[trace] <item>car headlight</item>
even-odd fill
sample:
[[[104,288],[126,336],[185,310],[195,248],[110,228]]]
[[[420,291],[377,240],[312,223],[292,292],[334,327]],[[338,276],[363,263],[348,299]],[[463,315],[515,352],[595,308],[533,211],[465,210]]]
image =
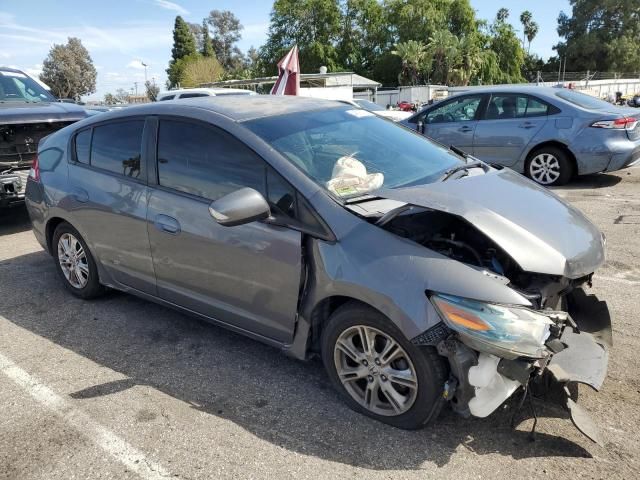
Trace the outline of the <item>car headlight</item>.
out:
[[[472,347],[485,352],[495,354],[510,359],[522,356],[534,358],[542,358],[546,356],[547,352],[544,344],[550,333],[550,328],[554,323],[550,318],[540,313],[524,308],[498,305],[442,294],[433,294],[430,298],[441,317],[450,328],[460,334],[463,340],[468,340]]]

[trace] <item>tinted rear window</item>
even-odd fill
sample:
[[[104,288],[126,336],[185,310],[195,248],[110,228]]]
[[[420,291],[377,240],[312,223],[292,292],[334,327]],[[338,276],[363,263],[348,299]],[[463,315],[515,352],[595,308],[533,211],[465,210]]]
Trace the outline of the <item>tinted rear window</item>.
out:
[[[180,97],[181,99],[188,98],[204,97],[209,96],[208,94],[204,93],[184,93],[186,94],[181,94]]]
[[[605,109],[611,107],[611,104],[599,99],[583,93],[568,89],[563,89],[556,92],[556,96],[566,101],[583,108],[588,109],[597,109],[595,110]]]
[[[141,146],[144,120],[134,120],[107,124],[93,128],[93,139],[91,145],[91,165],[108,171],[135,178],[141,178]]]
[[[168,96],[164,96],[160,98],[159,97],[159,101],[163,101],[170,100],[174,99],[175,95],[166,95]]]

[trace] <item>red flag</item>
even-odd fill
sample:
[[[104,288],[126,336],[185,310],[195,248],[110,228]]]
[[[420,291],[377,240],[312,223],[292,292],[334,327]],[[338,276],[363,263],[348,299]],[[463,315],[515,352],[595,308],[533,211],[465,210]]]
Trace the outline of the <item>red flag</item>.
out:
[[[278,78],[270,93],[273,95],[298,95],[300,86],[300,72],[298,52],[298,47],[294,46],[280,61],[278,64],[279,73]]]

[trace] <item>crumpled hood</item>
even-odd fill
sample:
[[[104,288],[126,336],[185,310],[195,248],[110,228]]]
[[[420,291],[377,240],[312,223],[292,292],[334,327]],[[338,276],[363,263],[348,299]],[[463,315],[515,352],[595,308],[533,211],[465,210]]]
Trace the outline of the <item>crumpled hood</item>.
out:
[[[604,241],[601,232],[578,210],[565,202],[553,193],[509,169],[502,169],[479,175],[464,177],[460,179],[408,188],[380,190],[374,193],[381,197],[453,214],[462,217],[494,241],[526,271],[577,278],[594,272],[604,261]]]
[[[86,118],[88,115],[85,109],[78,105],[69,103],[57,102],[48,103],[48,102],[37,103],[17,102],[4,102],[0,104],[0,124],[17,124],[66,121],[75,121]]]

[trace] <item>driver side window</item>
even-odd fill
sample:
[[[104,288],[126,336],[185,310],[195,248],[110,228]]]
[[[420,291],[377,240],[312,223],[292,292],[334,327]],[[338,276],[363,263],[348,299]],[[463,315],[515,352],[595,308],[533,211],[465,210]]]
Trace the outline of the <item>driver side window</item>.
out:
[[[476,96],[467,96],[449,101],[427,113],[425,120],[426,124],[446,123],[470,121],[475,119],[483,96],[478,95]]]

